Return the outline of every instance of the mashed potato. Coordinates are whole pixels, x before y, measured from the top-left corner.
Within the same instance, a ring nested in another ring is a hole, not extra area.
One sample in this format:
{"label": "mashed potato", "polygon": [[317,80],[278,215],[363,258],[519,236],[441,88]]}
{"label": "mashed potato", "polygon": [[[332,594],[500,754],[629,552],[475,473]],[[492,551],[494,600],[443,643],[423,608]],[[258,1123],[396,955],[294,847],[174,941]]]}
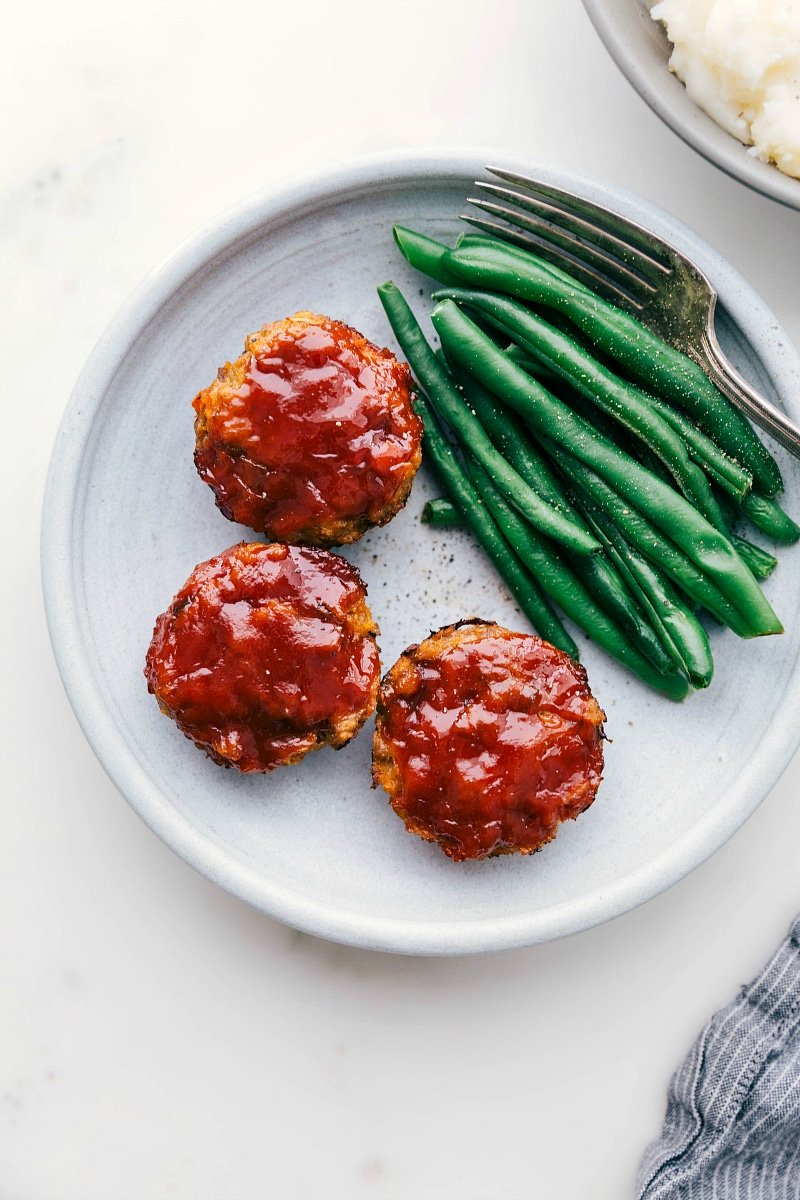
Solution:
{"label": "mashed potato", "polygon": [[669,66],[685,84],[689,96],[726,130],[753,149],[749,152],[764,160],[773,162],[786,174],[800,178],[800,0],[660,0],[651,9],[651,17],[664,23],[673,48]]}

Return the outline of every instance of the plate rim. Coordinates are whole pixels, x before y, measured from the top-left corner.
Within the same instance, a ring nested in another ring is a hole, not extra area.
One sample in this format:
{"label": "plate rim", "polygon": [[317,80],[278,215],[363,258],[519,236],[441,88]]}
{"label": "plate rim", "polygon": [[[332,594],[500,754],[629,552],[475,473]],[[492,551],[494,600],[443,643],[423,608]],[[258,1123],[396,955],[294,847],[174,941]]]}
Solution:
{"label": "plate rim", "polygon": [[[745,334],[790,414],[799,419],[800,359],[783,327],[738,271],[690,230],[661,209],[615,185],[528,161],[496,148],[394,152],[366,156],[290,179],[250,197],[205,225],[149,274],[114,318],[87,360],[65,409],[53,447],[45,488],[41,530],[41,572],[46,618],[54,656],[69,702],[96,757],[123,797],[164,843],[209,880],[273,918],[309,933],[355,947],[417,955],[457,955],[516,948],[576,933],[625,913],[676,883],[723,845],[759,805],[783,773],[800,742],[788,719],[773,724],[733,789],[665,851],[612,885],[550,907],[488,920],[423,922],[367,915],[327,905],[265,880],[262,875],[195,828],[187,817],[176,810],[141,765],[103,704],[100,686],[82,651],[82,633],[71,547],[81,464],[91,438],[94,416],[123,358],[166,301],[208,263],[277,218],[289,219],[293,209],[310,205],[313,210],[345,194],[416,182],[478,177],[487,163],[503,161],[512,170],[534,173],[581,193],[601,191],[615,204],[680,241],[710,271],[724,306]],[[784,713],[800,698],[800,648],[782,701]],[[769,334],[785,341],[783,353],[767,361],[762,354]]]}
{"label": "plate rim", "polygon": [[[646,103],[653,113],[687,145],[708,162],[750,189],[790,209],[800,210],[800,181],[780,171],[777,166],[748,153],[748,147],[723,128],[689,96],[683,83],[664,65],[665,79],[653,75],[644,64],[636,36],[616,19],[607,0],[583,0],[583,5],[596,32],[612,60],[630,85]],[[681,112],[682,102],[672,103],[668,96],[680,94],[674,89],[680,89],[693,111]]]}

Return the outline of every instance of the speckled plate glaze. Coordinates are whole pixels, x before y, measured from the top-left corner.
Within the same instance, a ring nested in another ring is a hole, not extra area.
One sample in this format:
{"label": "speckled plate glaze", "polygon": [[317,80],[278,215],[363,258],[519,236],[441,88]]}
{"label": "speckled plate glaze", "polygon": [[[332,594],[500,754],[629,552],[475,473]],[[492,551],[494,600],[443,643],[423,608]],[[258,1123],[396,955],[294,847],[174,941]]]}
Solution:
{"label": "speckled plate glaze", "polygon": [[707,160],[753,189],[787,206],[800,209],[800,181],[784,174],[776,166],[756,158],[745,146],[720,126],[690,98],[682,82],[668,70],[671,46],[663,26],[650,18],[649,12],[657,0],[583,0],[587,13],[614,61],[630,83],[660,119]]}
{"label": "speckled plate glaze", "polygon": [[[339,753],[324,750],[268,776],[245,777],[215,766],[182,737],[148,694],[141,670],[154,621],[196,564],[251,533],[226,521],[194,471],[191,399],[224,361],[239,354],[245,333],[302,307],[322,310],[352,323],[378,343],[393,344],[374,287],[391,276],[424,311],[429,284],[406,266],[393,246],[391,224],[398,220],[447,239],[459,232],[457,215],[484,163],[499,160],[616,207],[689,252],[707,272],[721,296],[720,335],[740,368],[798,418],[800,362],[774,317],[731,266],[665,213],[611,187],[488,153],[376,158],[289,185],[247,203],[198,235],[146,281],[99,344],[75,389],[55,445],[43,514],[43,581],[51,637],[65,686],[87,738],[115,784],[152,829],[183,858],[219,885],[272,916],[321,936],[364,947],[416,954],[455,954],[515,947],[576,932],[628,910],[674,883],[720,846],[749,815],[779,776],[798,743],[800,612],[796,551],[782,552],[780,568],[766,586],[789,631],[782,637],[746,644],[718,628],[711,633],[718,665],[712,689],[677,706],[653,694],[582,640],[592,687],[608,715],[607,775],[593,807],[539,854],[458,865],[405,831],[382,792],[370,790],[371,728]],[[383,666],[431,629],[473,614],[525,629],[527,625],[494,570],[464,532],[426,529],[418,520],[424,500],[440,490],[423,466],[407,507],[393,522],[344,552],[362,570],[380,629]],[[800,512],[799,470],[782,456],[790,511]]]}

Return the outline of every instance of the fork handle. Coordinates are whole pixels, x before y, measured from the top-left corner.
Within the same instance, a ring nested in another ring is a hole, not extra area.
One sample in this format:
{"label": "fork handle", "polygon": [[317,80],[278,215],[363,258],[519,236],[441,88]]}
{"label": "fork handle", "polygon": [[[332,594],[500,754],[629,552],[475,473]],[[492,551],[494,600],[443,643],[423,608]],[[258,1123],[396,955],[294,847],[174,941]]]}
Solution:
{"label": "fork handle", "polygon": [[732,365],[719,344],[713,325],[709,324],[704,335],[701,353],[698,357],[699,364],[717,387],[728,397],[735,406],[788,450],[794,456],[800,459],[800,427],[752,387],[736,368]]}

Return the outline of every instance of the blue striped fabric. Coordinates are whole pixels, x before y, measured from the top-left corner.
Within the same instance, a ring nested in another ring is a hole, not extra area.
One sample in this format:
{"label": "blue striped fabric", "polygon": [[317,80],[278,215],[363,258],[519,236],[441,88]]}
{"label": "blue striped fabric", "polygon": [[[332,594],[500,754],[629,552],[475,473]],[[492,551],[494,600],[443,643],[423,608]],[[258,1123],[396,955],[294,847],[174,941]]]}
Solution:
{"label": "blue striped fabric", "polygon": [[670,1084],[664,1129],[658,1140],[648,1147],[640,1167],[638,1186],[639,1200],[800,1200],[800,916],[777,953],[756,979],[741,991],[737,999],[713,1016]]}

